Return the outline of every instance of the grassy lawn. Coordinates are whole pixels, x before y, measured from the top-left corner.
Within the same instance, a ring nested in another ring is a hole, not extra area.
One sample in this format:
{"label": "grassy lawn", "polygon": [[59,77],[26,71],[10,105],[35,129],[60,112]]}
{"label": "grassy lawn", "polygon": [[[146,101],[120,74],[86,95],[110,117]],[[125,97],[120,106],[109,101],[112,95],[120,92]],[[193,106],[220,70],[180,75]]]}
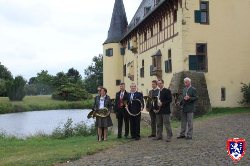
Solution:
{"label": "grassy lawn", "polygon": [[0,114],[6,113],[30,111],[41,110],[61,109],[76,109],[91,108],[92,106],[93,101],[94,100],[90,99],[84,101],[70,102],[55,100],[52,99],[51,96],[26,96],[23,101],[17,102],[12,102],[6,97],[0,97]]}
{"label": "grassy lawn", "polygon": [[[55,139],[48,137],[35,137],[29,138],[25,140],[13,138],[4,138],[0,136],[0,165],[26,165],[24,166],[33,165],[43,165],[41,166],[52,165],[58,163],[66,162],[70,160],[78,160],[81,156],[90,155],[105,149],[110,148],[129,141],[125,139],[116,139],[116,134],[110,134],[108,141],[98,142],[97,143],[96,136],[80,137],[74,137],[63,139]],[[196,120],[201,121],[205,119],[210,118],[232,114],[241,113],[250,113],[250,108],[215,108],[215,109],[202,117],[196,118]],[[141,129],[141,133],[142,137],[147,137],[150,133],[150,127],[146,125],[146,123],[142,122]],[[171,124],[173,128],[177,128],[181,126],[179,121],[172,121]],[[117,126],[116,121],[113,117],[114,126]]]}
{"label": "grassy lawn", "polygon": [[54,139],[46,137],[35,137],[24,140],[17,139],[13,138],[0,138],[0,165],[12,166],[15,165],[21,165],[25,166],[34,165],[38,166],[39,165],[44,166],[51,165],[62,162],[66,162],[66,161],[79,159],[82,156],[86,155],[90,155],[97,152],[117,145],[128,141],[124,139],[118,140],[115,135],[111,135],[108,141],[97,142],[96,136],[83,137],[75,137],[59,140],[61,139]]}

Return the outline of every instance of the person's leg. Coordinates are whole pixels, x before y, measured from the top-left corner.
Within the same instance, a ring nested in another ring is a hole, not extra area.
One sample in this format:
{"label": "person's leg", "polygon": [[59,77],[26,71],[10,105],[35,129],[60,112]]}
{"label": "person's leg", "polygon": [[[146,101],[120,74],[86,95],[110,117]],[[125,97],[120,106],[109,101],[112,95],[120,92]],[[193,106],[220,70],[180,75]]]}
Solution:
{"label": "person's leg", "polygon": [[123,121],[123,117],[121,113],[119,112],[117,113],[118,127],[118,133],[117,137],[120,138],[121,138],[122,132]]}
{"label": "person's leg", "polygon": [[157,136],[156,135],[156,114],[152,111],[150,111],[149,114],[150,114],[151,124],[151,135],[149,137]]}
{"label": "person's leg", "polygon": [[162,139],[163,124],[162,114],[156,114],[157,128],[157,134],[156,139]]}
{"label": "person's leg", "polygon": [[127,137],[129,134],[129,115],[126,111],[125,113],[126,110],[124,110],[124,120],[125,128],[125,132],[124,136]]}
{"label": "person's leg", "polygon": [[131,116],[130,119],[130,126],[131,138],[135,138],[135,129],[134,131],[135,127],[134,121],[135,123],[135,121],[133,116]]}
{"label": "person's leg", "polygon": [[183,137],[185,136],[187,121],[187,113],[182,111],[181,116],[181,129],[180,136]]}
{"label": "person's leg", "polygon": [[102,128],[98,127],[98,141],[101,141],[102,139]]}
{"label": "person's leg", "polygon": [[187,138],[192,138],[193,130],[193,112],[191,113],[187,113],[187,123],[188,127],[187,134]]}
{"label": "person's leg", "polygon": [[104,141],[108,140],[107,139],[107,135],[108,129],[106,126],[104,129],[104,134],[103,132],[104,137]]}
{"label": "person's leg", "polygon": [[135,123],[136,129],[135,127],[136,131],[135,129],[136,135],[136,139],[140,139],[140,124],[141,118],[141,114],[135,117],[136,121]]}
{"label": "person's leg", "polygon": [[167,141],[169,142],[171,139],[173,135],[170,121],[170,114],[163,114],[163,123],[164,123],[167,135]]}

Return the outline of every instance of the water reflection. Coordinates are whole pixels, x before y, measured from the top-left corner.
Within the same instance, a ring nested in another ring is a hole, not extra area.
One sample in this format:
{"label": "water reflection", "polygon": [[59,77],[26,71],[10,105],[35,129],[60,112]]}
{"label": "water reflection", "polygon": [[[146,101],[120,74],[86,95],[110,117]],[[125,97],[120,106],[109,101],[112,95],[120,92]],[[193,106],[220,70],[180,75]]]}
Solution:
{"label": "water reflection", "polygon": [[89,126],[93,124],[95,120],[91,119],[87,119],[87,114],[91,111],[89,110],[52,110],[50,111],[36,111],[30,112],[16,113],[0,115],[0,131],[5,131],[7,135],[15,136],[21,138],[33,135],[40,133],[51,134],[54,129],[60,125],[66,123],[67,119],[70,118],[73,120],[73,125],[82,121],[86,122]]}

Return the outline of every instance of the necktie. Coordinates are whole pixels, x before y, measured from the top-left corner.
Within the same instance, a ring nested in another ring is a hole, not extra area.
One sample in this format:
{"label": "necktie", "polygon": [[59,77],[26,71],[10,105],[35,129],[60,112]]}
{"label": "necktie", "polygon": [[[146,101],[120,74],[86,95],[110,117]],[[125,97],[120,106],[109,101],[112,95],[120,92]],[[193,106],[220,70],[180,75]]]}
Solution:
{"label": "necktie", "polygon": [[133,100],[134,93],[131,93],[130,99]]}

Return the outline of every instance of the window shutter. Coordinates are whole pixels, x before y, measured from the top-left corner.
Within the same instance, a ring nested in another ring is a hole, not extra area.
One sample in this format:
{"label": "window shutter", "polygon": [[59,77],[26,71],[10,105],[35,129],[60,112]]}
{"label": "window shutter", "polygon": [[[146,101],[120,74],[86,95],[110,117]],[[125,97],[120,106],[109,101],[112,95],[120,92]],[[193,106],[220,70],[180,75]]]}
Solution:
{"label": "window shutter", "polygon": [[198,66],[197,61],[197,56],[195,55],[189,55],[189,70],[195,70],[196,71]]}
{"label": "window shutter", "polygon": [[199,10],[195,10],[195,23],[201,23],[201,11]]}
{"label": "window shutter", "polygon": [[125,48],[120,48],[120,53],[121,55],[125,55]]}

